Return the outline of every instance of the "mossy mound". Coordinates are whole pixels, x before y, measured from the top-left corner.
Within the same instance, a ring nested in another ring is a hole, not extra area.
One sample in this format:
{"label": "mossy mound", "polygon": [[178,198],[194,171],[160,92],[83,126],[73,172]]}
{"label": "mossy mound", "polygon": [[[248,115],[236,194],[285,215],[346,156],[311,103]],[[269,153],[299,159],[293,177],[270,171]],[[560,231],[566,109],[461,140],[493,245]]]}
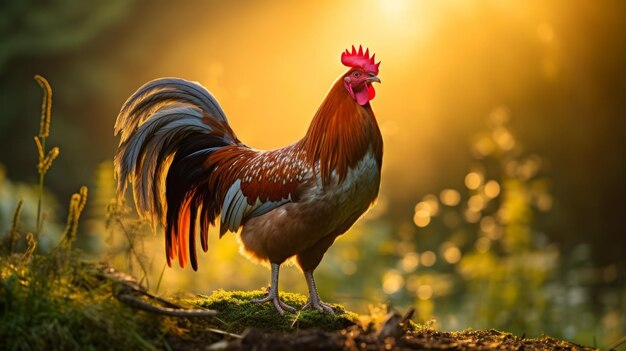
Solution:
{"label": "mossy mound", "polygon": [[287,304],[299,310],[295,314],[286,312],[284,315],[280,315],[271,303],[260,304],[250,303],[251,300],[265,297],[267,293],[261,290],[247,291],[230,291],[218,290],[209,296],[201,295],[194,299],[184,300],[194,305],[219,311],[216,320],[223,325],[219,326],[230,332],[239,333],[249,327],[253,327],[266,331],[286,331],[315,328],[330,331],[339,330],[355,324],[358,319],[358,315],[352,312],[346,311],[342,305],[332,304],[336,314],[322,313],[316,310],[300,310],[306,304],[307,298],[301,294],[291,293],[279,293],[280,298]]}

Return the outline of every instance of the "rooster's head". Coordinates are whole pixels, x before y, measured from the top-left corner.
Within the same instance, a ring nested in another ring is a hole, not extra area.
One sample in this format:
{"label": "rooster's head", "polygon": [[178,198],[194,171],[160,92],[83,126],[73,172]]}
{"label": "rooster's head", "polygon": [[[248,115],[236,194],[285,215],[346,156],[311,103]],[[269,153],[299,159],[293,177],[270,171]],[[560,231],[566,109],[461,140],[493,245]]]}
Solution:
{"label": "rooster's head", "polygon": [[341,60],[344,65],[351,68],[343,77],[344,86],[356,102],[362,106],[366,104],[375,97],[375,92],[372,82],[379,82],[378,73],[380,62],[376,63],[374,62],[375,53],[369,58],[369,48],[364,53],[360,45],[358,51],[352,45],[352,51],[347,50],[341,54]]}

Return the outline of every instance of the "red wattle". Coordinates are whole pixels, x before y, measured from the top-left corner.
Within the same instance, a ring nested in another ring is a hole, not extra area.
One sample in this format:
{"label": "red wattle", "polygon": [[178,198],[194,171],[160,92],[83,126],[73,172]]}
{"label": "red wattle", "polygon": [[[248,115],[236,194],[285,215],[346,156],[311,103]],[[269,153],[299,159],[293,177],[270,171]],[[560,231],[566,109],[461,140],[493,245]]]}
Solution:
{"label": "red wattle", "polygon": [[352,97],[362,106],[366,105],[367,103],[375,97],[375,91],[373,86],[367,84],[367,88],[356,91],[354,91],[351,85],[346,81],[344,81],[344,85]]}
{"label": "red wattle", "polygon": [[370,99],[369,96],[369,91],[366,89],[362,89],[356,92],[355,93],[356,102],[362,106],[366,105]]}
{"label": "red wattle", "polygon": [[369,100],[375,99],[374,98],[376,94],[375,90],[373,86],[374,85],[369,85],[368,88],[369,96]]}

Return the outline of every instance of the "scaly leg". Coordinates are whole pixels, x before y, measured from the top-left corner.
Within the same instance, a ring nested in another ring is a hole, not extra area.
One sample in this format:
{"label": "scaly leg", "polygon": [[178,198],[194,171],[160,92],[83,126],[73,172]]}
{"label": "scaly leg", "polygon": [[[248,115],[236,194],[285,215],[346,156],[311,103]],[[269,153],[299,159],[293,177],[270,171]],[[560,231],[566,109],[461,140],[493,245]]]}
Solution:
{"label": "scaly leg", "polygon": [[304,274],[308,285],[309,295],[308,300],[306,304],[302,309],[314,308],[322,312],[327,312],[334,315],[334,310],[330,305],[325,303],[321,301],[317,290],[312,271],[305,271]]}
{"label": "scaly leg", "polygon": [[296,313],[296,309],[286,304],[279,299],[278,292],[279,269],[280,265],[272,262],[271,267],[271,283],[270,288],[268,292],[268,296],[262,299],[254,299],[250,301],[253,303],[265,303],[271,301],[274,305],[278,312],[283,315],[285,310],[292,313]]}

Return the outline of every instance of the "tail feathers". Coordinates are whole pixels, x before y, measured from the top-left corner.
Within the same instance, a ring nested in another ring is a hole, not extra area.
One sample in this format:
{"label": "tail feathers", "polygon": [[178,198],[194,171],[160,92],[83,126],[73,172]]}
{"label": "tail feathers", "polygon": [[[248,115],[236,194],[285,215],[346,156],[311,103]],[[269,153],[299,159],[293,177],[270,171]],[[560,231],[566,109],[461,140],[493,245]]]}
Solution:
{"label": "tail feathers", "polygon": [[160,78],[147,83],[136,91],[125,103],[122,107],[115,124],[115,134],[121,134],[121,143],[124,143],[137,129],[142,123],[162,107],[174,103],[185,103],[196,107],[205,112],[213,118],[221,122],[229,123],[228,122],[224,112],[219,104],[209,91],[198,83],[176,78]]}
{"label": "tail feathers", "polygon": [[[178,258],[179,263],[183,268],[190,259],[192,267],[197,270],[195,229],[199,225],[201,229],[200,235],[202,248],[205,252],[208,248],[208,235],[209,227],[213,225],[220,212],[219,196],[216,189],[209,186],[209,180],[215,171],[215,167],[206,167],[207,160],[216,151],[231,144],[220,138],[207,138],[206,135],[196,134],[187,137],[185,144],[178,150],[169,167],[165,182],[165,199],[162,203],[167,205],[164,223],[166,238],[166,252],[168,265],[172,265],[170,260]],[[189,254],[185,251],[189,248]]]}
{"label": "tail feathers", "polygon": [[[203,87],[196,83],[174,78],[165,78],[150,82],[142,87],[123,105],[115,125],[115,133],[122,136],[114,161],[119,196],[124,195],[128,181],[132,183],[133,193],[138,212],[144,217],[161,223],[166,229],[167,253],[168,261],[177,256],[182,266],[188,261],[184,249],[189,245],[192,266],[196,269],[194,231],[197,218],[196,213],[200,210],[200,223],[204,234],[219,212],[219,207],[214,202],[210,190],[203,186],[213,170],[204,166],[206,159],[215,151],[225,146],[240,144],[216,99]],[[207,250],[207,241],[203,235],[201,242],[203,249]],[[190,236],[176,235],[180,231]]]}

